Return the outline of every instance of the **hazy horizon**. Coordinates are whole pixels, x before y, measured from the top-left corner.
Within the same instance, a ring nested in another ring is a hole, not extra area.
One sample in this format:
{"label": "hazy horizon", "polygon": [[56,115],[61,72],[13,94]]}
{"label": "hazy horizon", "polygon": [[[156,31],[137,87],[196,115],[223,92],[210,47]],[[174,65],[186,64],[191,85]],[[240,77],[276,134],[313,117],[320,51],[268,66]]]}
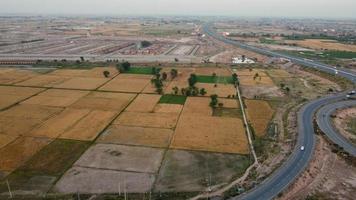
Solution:
{"label": "hazy horizon", "polygon": [[212,16],[228,16],[251,17],[281,17],[304,18],[356,18],[356,1],[352,0],[312,0],[314,1],[302,0],[297,1],[293,0],[213,0],[181,0],[177,2],[170,0],[70,0],[0,0],[0,15],[16,14],[21,15],[86,15],[113,16],[130,15],[128,16],[159,15]]}

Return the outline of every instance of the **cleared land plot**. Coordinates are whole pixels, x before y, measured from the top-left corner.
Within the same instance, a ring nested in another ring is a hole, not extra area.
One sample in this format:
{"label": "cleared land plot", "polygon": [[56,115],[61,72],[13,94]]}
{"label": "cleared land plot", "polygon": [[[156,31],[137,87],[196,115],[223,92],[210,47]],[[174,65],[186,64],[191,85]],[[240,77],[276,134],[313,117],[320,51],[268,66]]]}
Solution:
{"label": "cleared land plot", "polygon": [[237,72],[239,79],[241,85],[248,86],[255,86],[259,85],[268,86],[274,86],[274,84],[271,78],[262,70],[256,69],[251,70],[253,71],[247,70],[242,70]]}
{"label": "cleared land plot", "polygon": [[143,94],[139,94],[135,99],[127,108],[125,111],[134,112],[151,112],[155,109],[154,108],[158,102],[161,98],[161,95]]}
{"label": "cleared land plot", "polygon": [[236,118],[225,118],[205,116],[185,116],[183,115],[180,119],[176,128],[171,147],[172,148],[180,149],[197,150],[215,152],[228,153],[232,153],[247,154],[249,151],[248,146],[248,142],[245,134],[245,130],[243,124],[241,120]]}
{"label": "cleared land plot", "polygon": [[108,71],[110,73],[109,77],[113,77],[117,75],[119,73],[116,68],[112,67],[96,67],[92,69],[85,73],[85,76],[90,77],[100,78],[104,77],[104,71]]}
{"label": "cleared land plot", "polygon": [[13,136],[5,135],[0,134],[0,148],[1,148],[5,146],[13,141],[17,138],[17,136]]}
{"label": "cleared land plot", "polygon": [[119,112],[123,110],[136,95],[134,94],[117,93],[101,92],[92,92],[88,95],[83,97],[76,102],[71,106],[72,108],[85,109],[92,109],[103,110],[114,111]]}
{"label": "cleared land plot", "polygon": [[119,170],[137,172],[156,173],[158,170],[162,160],[164,151],[162,149],[142,147],[125,146],[121,145],[107,144],[96,144],[88,149],[75,164],[75,166],[87,167],[105,169]]}
{"label": "cleared land plot", "polygon": [[56,138],[67,130],[68,130],[73,126],[81,119],[88,114],[89,114],[90,110],[84,109],[72,109],[68,108],[70,109],[66,109],[57,115],[50,119],[46,121],[37,128],[27,134],[30,136],[41,137]]}
{"label": "cleared land plot", "polygon": [[63,109],[58,108],[42,106],[28,105],[20,105],[11,108],[0,113],[0,134],[13,135],[13,136],[24,135],[41,124],[45,121],[61,111]]}
{"label": "cleared land plot", "polygon": [[20,137],[13,142],[1,149],[0,150],[0,170],[3,171],[12,171],[19,167],[20,166],[29,159],[36,153],[45,146],[50,143],[50,139],[40,138],[24,137]]}
{"label": "cleared land plot", "polygon": [[77,193],[95,194],[106,193],[114,193],[123,192],[126,184],[126,192],[131,193],[142,193],[150,191],[154,182],[155,178],[154,174],[139,173],[129,172],[122,172],[110,170],[103,170],[87,168],[78,167],[74,167],[67,171],[64,175],[56,185],[54,190],[61,193],[66,193],[70,194]]}
{"label": "cleared land plot", "polygon": [[88,114],[84,117],[69,130],[60,135],[59,138],[66,139],[82,140],[86,140],[90,141],[95,139],[99,133],[105,129],[115,116],[116,114],[115,112],[98,110],[93,110]]}
{"label": "cleared land plot", "polygon": [[247,99],[246,98],[245,103],[247,107],[247,115],[254,129],[256,135],[260,137],[265,135],[267,127],[274,113],[273,109],[272,109],[268,103],[268,102],[260,100],[251,100]]}
{"label": "cleared land plot", "polygon": [[218,102],[221,103],[223,103],[223,108],[240,108],[240,106],[237,99],[230,99],[222,98],[218,98]]}
{"label": "cleared land plot", "polygon": [[175,104],[167,104],[161,103],[163,104],[157,104],[154,109],[154,112],[159,113],[173,113],[178,114],[182,111],[183,107],[183,105]]}
{"label": "cleared land plot", "polygon": [[272,70],[268,70],[267,72],[271,77],[275,77],[288,78],[292,77],[292,74],[291,74],[285,70],[279,69],[270,69]]}
{"label": "cleared land plot", "polygon": [[36,76],[32,78],[16,84],[16,85],[27,86],[48,87],[52,87],[56,85],[60,84],[70,79],[69,77],[58,76],[50,75],[39,75],[41,76]]}
{"label": "cleared land plot", "polygon": [[142,91],[150,82],[152,76],[148,75],[138,75],[124,74],[120,74],[100,88],[100,90],[105,91],[126,92],[131,92],[138,93]]}
{"label": "cleared land plot", "polygon": [[206,92],[207,92],[206,96],[209,96],[215,94],[219,96],[220,97],[226,97],[234,95],[236,95],[236,90],[234,86],[235,85],[229,84],[216,84],[216,86],[215,88],[215,84],[205,83],[198,83],[197,82],[196,87],[201,88],[205,88]]}
{"label": "cleared land plot", "polygon": [[249,165],[249,158],[246,156],[227,154],[211,153],[175,150],[168,150],[155,185],[155,190],[163,192],[181,192],[204,191],[208,188],[208,180],[210,179],[210,185],[218,185],[228,183],[235,177],[241,176]]}
{"label": "cleared land plot", "polygon": [[80,98],[90,93],[87,91],[78,91],[68,90],[50,89],[23,102],[23,104],[40,105],[48,106],[63,107],[67,107],[74,103],[75,102]]}
{"label": "cleared land plot", "polygon": [[[11,70],[9,71],[5,71],[4,73],[0,73],[0,84],[6,84],[10,85],[26,80],[31,78],[37,76],[37,74],[31,71],[25,70]],[[1,68],[0,70],[1,72]]]}
{"label": "cleared land plot", "polygon": [[58,76],[71,77],[81,77],[85,74],[88,73],[89,70],[79,69],[59,69],[54,71],[48,74],[51,75]]}
{"label": "cleared land plot", "polygon": [[184,116],[188,115],[207,116],[212,116],[212,108],[209,106],[210,102],[210,98],[196,97],[188,97],[183,109],[182,114]]}
{"label": "cleared land plot", "polygon": [[152,128],[133,127],[125,126],[113,125],[99,137],[98,142],[101,143],[108,143],[132,145],[142,146],[167,148],[169,146],[170,140],[174,132],[170,129]]}
{"label": "cleared land plot", "polygon": [[128,112],[124,112],[115,120],[113,124],[131,126],[147,127],[156,128],[165,128],[170,129],[175,127],[178,119],[178,114],[166,113],[148,113]]}
{"label": "cleared land plot", "polygon": [[60,84],[54,86],[54,88],[69,89],[77,89],[92,90],[96,89],[108,81],[110,79],[102,78],[90,78],[74,77],[76,78],[72,78]]}
{"label": "cleared land plot", "polygon": [[165,94],[167,95],[163,95],[159,100],[159,103],[162,104],[177,104],[184,105],[186,101],[187,97],[185,96],[181,96],[177,95]]}
{"label": "cleared land plot", "polygon": [[43,89],[33,88],[18,87],[8,86],[0,86],[0,110],[3,109],[4,109],[21,101],[42,91],[43,91]]}

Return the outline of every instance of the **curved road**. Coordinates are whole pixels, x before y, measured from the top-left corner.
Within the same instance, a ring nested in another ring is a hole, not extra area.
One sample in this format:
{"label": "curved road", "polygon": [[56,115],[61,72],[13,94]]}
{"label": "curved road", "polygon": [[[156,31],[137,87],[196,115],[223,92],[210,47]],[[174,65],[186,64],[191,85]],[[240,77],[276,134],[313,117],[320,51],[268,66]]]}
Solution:
{"label": "curved road", "polygon": [[[253,189],[240,196],[230,198],[233,199],[262,200],[271,199],[275,197],[287,187],[304,171],[313,155],[315,144],[315,137],[313,123],[314,114],[321,106],[331,103],[329,102],[339,101],[345,98],[346,92],[336,95],[330,96],[315,100],[305,105],[298,113],[298,136],[297,143],[294,150],[286,162],[269,177]],[[308,67],[316,68],[327,73],[336,74],[350,80],[355,83],[356,79],[356,75],[352,72],[348,70],[341,69],[336,70],[334,67],[324,64],[300,58],[282,54],[265,49],[255,47],[236,41],[229,40],[215,32],[212,28],[211,24],[206,24],[202,29],[210,36],[225,43],[237,46],[241,48],[265,55],[269,56],[280,57],[288,59],[295,63]],[[300,150],[301,145],[305,147],[304,151]]]}
{"label": "curved road", "polygon": [[356,156],[356,146],[343,136],[336,130],[332,124],[331,115],[338,109],[348,108],[349,107],[356,106],[356,102],[355,100],[351,100],[349,101],[342,101],[331,104],[329,104],[321,108],[317,113],[317,121],[318,125],[320,128],[332,142],[343,148],[344,150],[354,156]]}

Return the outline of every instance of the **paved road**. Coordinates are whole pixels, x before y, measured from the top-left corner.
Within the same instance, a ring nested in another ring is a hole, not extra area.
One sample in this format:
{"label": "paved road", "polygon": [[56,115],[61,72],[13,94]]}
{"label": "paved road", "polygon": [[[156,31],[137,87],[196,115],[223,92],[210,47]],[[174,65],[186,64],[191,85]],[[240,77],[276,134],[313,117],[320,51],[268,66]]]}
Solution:
{"label": "paved road", "polygon": [[[313,118],[316,111],[322,106],[345,98],[346,93],[341,93],[341,94],[330,96],[315,100],[305,105],[298,113],[298,137],[296,146],[291,155],[283,165],[279,168],[268,178],[253,189],[240,196],[230,198],[233,199],[262,200],[271,199],[275,197],[292,183],[304,170],[307,166],[313,155],[315,144],[315,137],[313,125]],[[313,61],[282,54],[265,49],[255,47],[239,42],[230,40],[216,33],[212,28],[211,24],[206,24],[204,27],[204,31],[210,36],[223,42],[245,49],[269,56],[286,58],[295,63],[308,67],[316,68],[331,74],[335,74],[336,69],[332,66],[327,65]],[[356,75],[348,70],[338,69],[337,74],[354,82],[356,81]],[[305,147],[304,151],[300,150],[301,145]]]}
{"label": "paved road", "polygon": [[332,122],[331,115],[338,109],[346,108],[349,107],[356,106],[356,101],[354,100],[351,100],[347,101],[342,101],[330,104],[327,105],[321,108],[317,113],[317,121],[318,125],[320,128],[332,142],[343,148],[344,150],[354,156],[356,156],[356,146],[343,136],[336,130],[332,124]]}

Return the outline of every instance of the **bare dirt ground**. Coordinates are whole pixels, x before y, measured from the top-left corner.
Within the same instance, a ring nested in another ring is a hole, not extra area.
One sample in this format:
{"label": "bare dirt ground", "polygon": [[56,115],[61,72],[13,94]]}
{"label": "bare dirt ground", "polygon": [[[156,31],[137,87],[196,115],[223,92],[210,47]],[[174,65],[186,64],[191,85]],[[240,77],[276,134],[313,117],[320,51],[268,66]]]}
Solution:
{"label": "bare dirt ground", "polygon": [[88,167],[93,168],[104,169],[119,170],[135,172],[154,173],[158,172],[159,167],[161,163],[163,156],[163,149],[154,148],[140,147],[128,146],[109,144],[96,144],[89,148],[74,165],[75,166]]}
{"label": "bare dirt ground", "polygon": [[124,192],[131,193],[142,193],[150,191],[156,177],[152,174],[143,173],[127,172],[111,170],[105,170],[88,168],[78,167],[73,167],[64,174],[64,175],[56,185],[54,191],[67,194],[79,193],[86,194],[115,193],[119,193],[123,194]]}
{"label": "bare dirt ground", "polygon": [[274,111],[266,101],[258,100],[252,100],[247,99],[245,102],[247,108],[246,110],[248,118],[251,123],[256,135],[262,137],[260,136],[265,136],[267,127],[274,113]]}
{"label": "bare dirt ground", "polygon": [[308,167],[297,180],[279,199],[303,199],[310,195],[317,194],[323,196],[323,199],[353,199],[356,194],[356,168],[346,163],[342,158],[331,152],[330,146],[325,141],[322,137],[318,136],[318,141],[312,161]]}
{"label": "bare dirt ground", "polygon": [[[352,108],[345,109],[337,111],[336,110],[335,116],[336,116],[333,120],[335,127],[343,136],[347,138],[354,143],[356,143],[356,137],[355,133],[351,133],[352,129],[351,131],[347,124],[352,118],[356,118],[356,108],[354,107]],[[356,132],[355,130],[352,131]]]}

